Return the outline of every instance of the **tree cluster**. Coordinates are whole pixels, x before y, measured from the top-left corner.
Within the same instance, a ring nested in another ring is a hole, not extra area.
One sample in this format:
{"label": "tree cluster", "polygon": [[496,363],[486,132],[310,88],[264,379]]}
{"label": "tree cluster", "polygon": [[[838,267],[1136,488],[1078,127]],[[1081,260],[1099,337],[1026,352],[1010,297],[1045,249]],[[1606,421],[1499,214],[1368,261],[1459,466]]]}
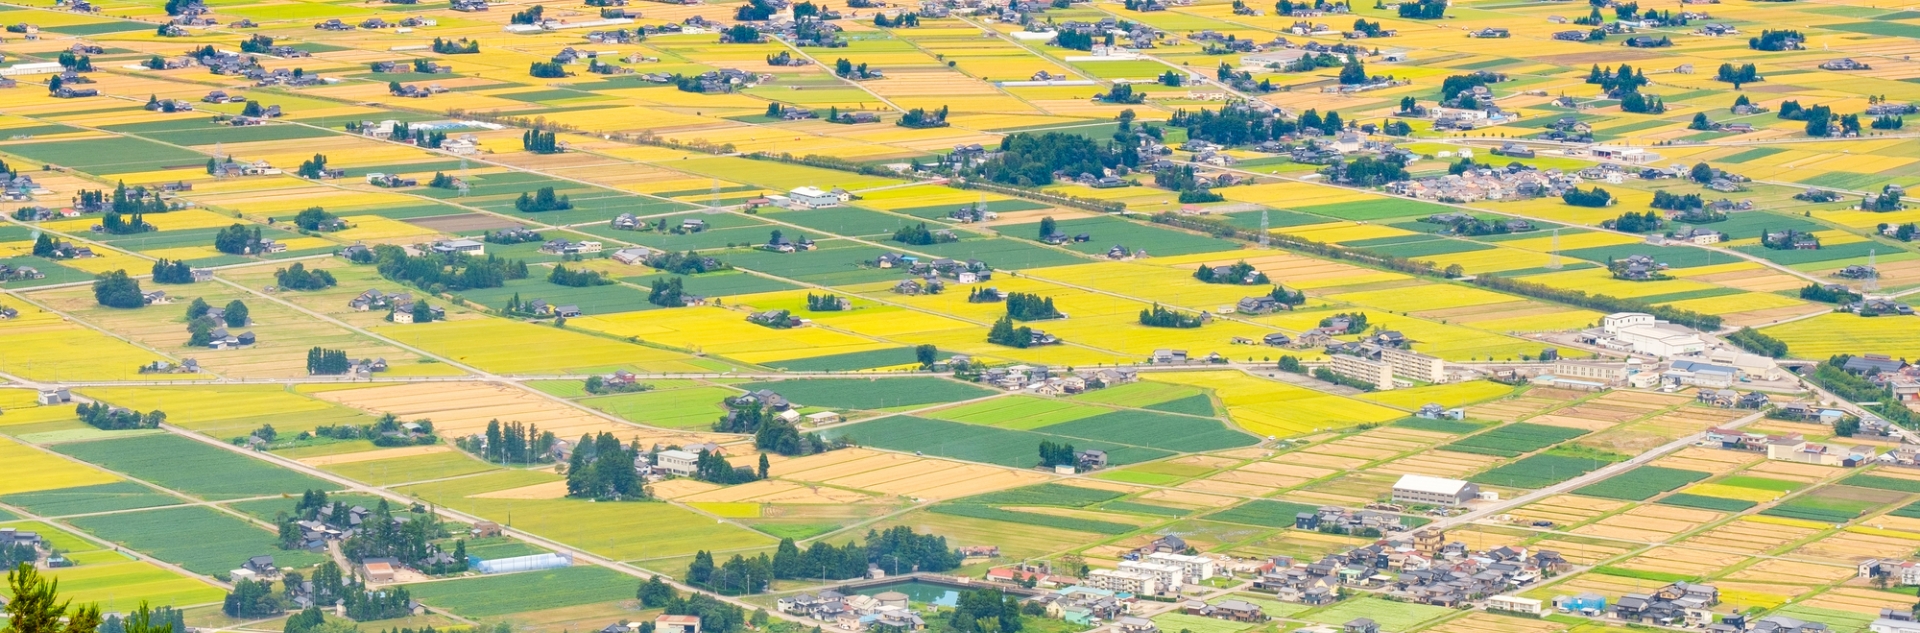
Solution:
{"label": "tree cluster", "polygon": [[546,132],[536,129],[530,129],[523,133],[522,145],[524,150],[538,154],[546,154],[559,153],[561,149],[558,144],[556,133],[552,132]]}
{"label": "tree cluster", "polygon": [[891,239],[904,244],[915,245],[929,245],[956,242],[960,239],[949,231],[931,231],[924,221],[915,225],[901,227],[895,231]]}
{"label": "tree cluster", "polygon": [[570,75],[563,64],[556,62],[546,61],[548,62],[535,61],[530,63],[529,71],[529,75],[536,78],[563,78]]}
{"label": "tree cluster", "polygon": [[1016,132],[1003,139],[997,156],[973,168],[969,173],[997,183],[1028,187],[1053,184],[1055,172],[1070,174],[1090,173],[1098,174],[1110,167],[1123,166],[1119,151],[1110,146],[1104,148],[1095,141],[1079,134],[1052,132],[1039,134]]}
{"label": "tree cluster", "polygon": [[1178,109],[1168,122],[1169,126],[1187,130],[1188,138],[1232,146],[1252,144],[1279,139],[1298,130],[1298,125],[1273,114],[1257,112],[1249,108],[1224,108],[1213,110],[1203,108],[1194,112]]}
{"label": "tree cluster", "polygon": [[[722,485],[732,485],[749,483],[765,478],[765,473],[758,473],[750,467],[734,467],[723,454],[715,451],[703,450],[698,455],[693,476],[697,479],[711,483]],[[766,463],[763,456],[762,463]]]}
{"label": "tree cluster", "polygon": [[1030,293],[1014,292],[1006,296],[1006,315],[1014,320],[1027,321],[1064,318],[1062,314],[1055,308],[1052,298]]}
{"label": "tree cluster", "polygon": [[847,309],[849,304],[848,300],[837,295],[829,294],[816,295],[809,293],[807,297],[808,310],[812,312],[831,311],[842,311]]}
{"label": "tree cluster", "polygon": [[316,346],[310,349],[307,356],[306,366],[307,372],[311,375],[335,375],[344,374],[351,370],[352,362],[344,350],[336,349],[328,349]]}
{"label": "tree cluster", "polygon": [[1730,63],[1724,63],[1717,69],[1716,80],[1732,83],[1735,89],[1739,89],[1743,84],[1763,81],[1762,77],[1758,75],[1756,64],[1747,63],[1737,67]]}
{"label": "tree cluster", "polygon": [[668,279],[656,279],[652,282],[649,292],[648,300],[651,304],[664,307],[685,307],[683,277],[674,276]]}
{"label": "tree cluster", "polygon": [[1798,49],[1805,40],[1805,36],[1797,30],[1782,30],[1764,29],[1760,35],[1749,39],[1749,47],[1754,50],[1775,52],[1780,51]]}
{"label": "tree cluster", "polygon": [[1033,333],[1032,328],[1024,326],[1015,326],[1011,316],[1005,316],[995,322],[991,328],[987,339],[989,343],[1017,348],[1026,348],[1032,346]]}
{"label": "tree cluster", "polygon": [[[1691,193],[1683,194],[1675,194],[1664,191],[1656,191],[1653,199],[1650,203],[1651,207],[1657,209],[1680,211],[1703,209],[1705,204],[1704,199],[1698,194]],[[1622,228],[1621,230],[1633,232],[1645,232]]]}
{"label": "tree cluster", "polygon": [[215,236],[213,246],[218,252],[235,255],[244,255],[259,254],[262,250],[262,239],[260,227],[252,227],[239,223],[235,223],[217,232]]}
{"label": "tree cluster", "polygon": [[1853,303],[1853,301],[1860,301],[1860,293],[1847,290],[1847,286],[1839,286],[1839,284],[1820,284],[1820,282],[1813,282],[1801,289],[1801,299],[1823,303]]}
{"label": "tree cluster", "polygon": [[1150,308],[1141,310],[1138,319],[1139,323],[1145,326],[1152,327],[1189,329],[1201,327],[1203,322],[1200,316],[1166,308],[1155,302]]}
{"label": "tree cluster", "polygon": [[495,419],[489,421],[483,435],[455,441],[465,450],[491,462],[506,464],[527,464],[546,463],[553,461],[552,450],[559,440],[553,432],[540,430],[537,424],[529,425],[514,421],[502,423]]}
{"label": "tree cluster", "polygon": [[1656,211],[1636,212],[1629,211],[1622,214],[1616,218],[1602,222],[1602,227],[1619,231],[1633,233],[1648,233],[1661,230],[1665,223],[1664,215]]}
{"label": "tree cluster", "polygon": [[647,258],[645,264],[652,268],[678,275],[693,275],[730,268],[727,264],[711,257],[704,256],[690,250],[683,252],[664,251]]}
{"label": "tree cluster", "polygon": [[949,125],[947,121],[948,107],[943,105],[939,110],[929,111],[923,108],[913,108],[904,113],[901,118],[896,120],[897,126],[915,129],[923,129],[945,127]]}
{"label": "tree cluster", "polygon": [[1203,263],[1196,270],[1192,277],[1204,283],[1235,285],[1265,285],[1271,283],[1266,275],[1244,260],[1240,260],[1234,264],[1230,265],[1225,273],[1217,272],[1213,266]]}
{"label": "tree cluster", "polygon": [[1399,17],[1407,19],[1420,19],[1427,20],[1444,18],[1447,7],[1447,0],[1419,0],[1415,2],[1402,2],[1398,7],[1397,12]]}
{"label": "tree cluster", "polygon": [[516,210],[525,213],[531,213],[551,211],[568,210],[573,208],[568,195],[562,194],[556,195],[555,190],[550,186],[540,188],[533,193],[523,192],[514,202]]}
{"label": "tree cluster", "polygon": [[275,274],[277,284],[281,289],[300,290],[319,290],[334,287],[337,283],[336,279],[328,271],[321,269],[307,269],[303,263],[297,262],[290,267],[277,270]]}
{"label": "tree cluster", "polygon": [[648,499],[649,494],[635,467],[638,456],[637,447],[623,445],[612,433],[604,432],[596,436],[584,434],[576,444],[569,458],[566,475],[568,496],[607,501]]}
{"label": "tree cluster", "polygon": [[1041,468],[1051,469],[1057,466],[1078,466],[1077,450],[1069,443],[1058,443],[1044,440],[1039,443],[1038,452]]}
{"label": "tree cluster", "polygon": [[167,416],[163,411],[156,409],[145,413],[95,402],[76,404],[76,415],[83,422],[98,429],[107,430],[153,429],[166,421]]}
{"label": "tree cluster", "polygon": [[608,278],[600,271],[585,269],[568,269],[563,265],[556,265],[549,274],[547,280],[553,284],[570,287],[588,287],[615,284],[614,280]]}
{"label": "tree cluster", "polygon": [[[432,512],[418,513],[404,521],[396,521],[387,500],[383,498],[371,509],[371,513],[361,524],[359,530],[341,544],[341,550],[348,560],[357,562],[372,558],[394,558],[406,565],[433,574],[465,572],[466,563],[464,555],[450,563],[432,564],[427,562],[441,550],[433,542],[450,536],[450,532],[443,522]],[[373,604],[369,608],[384,609],[383,604]],[[464,542],[455,545],[464,549]]]}
{"label": "tree cluster", "polygon": [[1600,187],[1594,187],[1589,190],[1582,190],[1576,187],[1563,194],[1561,199],[1568,205],[1584,207],[1604,207],[1612,204],[1613,199],[1610,193]]}
{"label": "tree cluster", "polygon": [[[464,38],[456,40],[450,38],[443,40],[436,36],[431,45],[431,51],[440,54],[477,54],[480,50],[480,43],[476,40],[471,40]],[[427,60],[416,60],[415,65],[417,69],[421,62]]]}
{"label": "tree cluster", "polygon": [[409,255],[400,246],[380,245],[374,248],[377,270],[383,277],[393,281],[409,284],[432,293],[473,289],[501,287],[507,280],[528,278],[528,269],[524,261],[503,259],[491,254],[481,258],[458,253]]}
{"label": "tree cluster", "polygon": [[116,270],[98,275],[92,286],[97,303],[102,306],[126,309],[139,308],[145,306],[145,298],[138,280],[129,276],[124,270]]}
{"label": "tree cluster", "polygon": [[332,231],[345,228],[345,223],[332,213],[326,211],[321,207],[316,206],[307,208],[296,215],[294,219],[295,225],[304,230],[311,231]]}
{"label": "tree cluster", "polygon": [[162,258],[155,261],[152,267],[152,279],[155,283],[166,284],[186,284],[193,283],[192,268],[185,260],[170,260]]}
{"label": "tree cluster", "polygon": [[513,13],[510,17],[510,24],[523,25],[531,25],[539,23],[543,18],[544,7],[540,5],[533,5],[526,9]]}

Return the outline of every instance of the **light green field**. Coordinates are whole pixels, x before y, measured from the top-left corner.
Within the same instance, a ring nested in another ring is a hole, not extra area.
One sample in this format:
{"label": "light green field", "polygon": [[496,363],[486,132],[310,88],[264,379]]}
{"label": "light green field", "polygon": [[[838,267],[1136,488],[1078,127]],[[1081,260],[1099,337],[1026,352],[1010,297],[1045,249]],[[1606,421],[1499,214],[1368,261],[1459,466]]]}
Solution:
{"label": "light green field", "polygon": [[473,495],[556,480],[550,472],[505,471],[398,489],[402,492],[432,502],[535,533],[563,544],[619,560],[641,560],[690,554],[698,550],[731,550],[775,544],[771,537],[729,524],[719,523],[691,511],[661,502],[633,502],[599,503],[570,499],[511,499],[478,497]]}
{"label": "light green field", "polygon": [[740,395],[740,391],[721,387],[695,387],[585,398],[579,403],[640,424],[666,428],[698,430],[707,430],[726,413],[721,404],[725,398]]}
{"label": "light green field", "polygon": [[1081,419],[1111,412],[1105,408],[1078,404],[1065,400],[1019,396],[977,402],[929,414],[932,418],[1019,430],[1028,430],[1062,422]]}

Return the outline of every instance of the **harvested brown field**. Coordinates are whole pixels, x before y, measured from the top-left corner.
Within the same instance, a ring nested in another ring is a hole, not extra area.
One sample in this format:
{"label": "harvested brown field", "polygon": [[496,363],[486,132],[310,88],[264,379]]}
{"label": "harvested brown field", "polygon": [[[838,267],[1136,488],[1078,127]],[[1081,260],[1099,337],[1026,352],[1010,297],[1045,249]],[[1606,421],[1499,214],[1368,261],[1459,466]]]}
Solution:
{"label": "harvested brown field", "polygon": [[1612,420],[1570,416],[1555,412],[1555,413],[1537,416],[1527,420],[1528,423],[1555,426],[1593,431],[1601,431],[1614,427],[1618,422]]}
{"label": "harvested brown field", "polygon": [[769,471],[777,478],[806,483],[814,483],[926,499],[947,499],[1047,481],[1048,477],[1040,473],[984,465],[963,463],[855,448],[790,460]]}
{"label": "harvested brown field", "polygon": [[1843,531],[1802,546],[1792,553],[1797,556],[1853,564],[1870,558],[1887,559],[1903,559],[1920,546],[1920,536],[1906,537],[1897,532],[1866,533],[1853,531]]}
{"label": "harvested brown field", "polygon": [[658,498],[673,500],[722,488],[722,486],[689,478],[676,478],[649,484],[649,490]]}
{"label": "harvested brown field", "polygon": [[1864,615],[1877,616],[1884,607],[1904,611],[1911,607],[1910,597],[1895,594],[1852,587],[1838,587],[1824,593],[1807,598],[1800,603],[1807,606],[1860,613]]}
{"label": "harvested brown field", "polygon": [[1405,452],[1419,448],[1419,444],[1411,444],[1405,448],[1398,448],[1375,446],[1369,446],[1364,442],[1353,441],[1354,437],[1309,447],[1300,452],[1319,455],[1329,455],[1355,459],[1361,464],[1393,457]]}
{"label": "harvested brown field", "polygon": [[1271,493],[1274,489],[1260,484],[1225,481],[1214,479],[1202,479],[1185,482],[1175,486],[1179,489],[1201,493],[1208,493],[1241,497],[1254,497],[1263,496]]}
{"label": "harvested brown field", "polygon": [[1842,474],[1844,469],[1837,467],[1770,460],[1746,469],[1745,474],[1760,475],[1780,479],[1803,482],[1815,482]]}
{"label": "harvested brown field", "polygon": [[477,213],[460,214],[410,219],[407,223],[445,233],[455,233],[468,231],[493,230],[523,226],[507,218]]}
{"label": "harvested brown field", "polygon": [[1761,582],[1785,582],[1815,584],[1824,584],[1855,576],[1858,570],[1852,566],[1828,565],[1780,559],[1766,559],[1726,576],[1728,579]]}
{"label": "harvested brown field", "polygon": [[1138,499],[1155,503],[1193,509],[1225,507],[1243,500],[1235,497],[1171,490],[1157,490],[1141,495]]}
{"label": "harvested brown field", "polygon": [[1633,578],[1588,572],[1579,575],[1561,584],[1555,586],[1555,592],[1570,594],[1585,592],[1590,592],[1611,596],[1616,596],[1628,593],[1649,593],[1669,583],[1663,581]]}
{"label": "harvested brown field", "polygon": [[1721,552],[1696,548],[1667,546],[1662,546],[1613,565],[1627,569],[1694,576],[1709,576],[1724,568],[1748,560],[1746,554]]}
{"label": "harvested brown field", "polygon": [[451,446],[441,445],[430,445],[382,449],[343,454],[319,456],[297,460],[304,464],[316,467],[423,455],[447,452],[454,450]]}
{"label": "harvested brown field", "polygon": [[680,497],[675,500],[686,502],[747,502],[793,504],[849,504],[879,502],[883,499],[878,496],[847,489],[777,480],[762,480],[754,482],[705,491]]}
{"label": "harvested brown field", "polygon": [[1468,417],[1472,418],[1508,422],[1520,420],[1583,397],[1585,393],[1576,391],[1544,388],[1534,388],[1517,397],[1476,405],[1468,409]]}
{"label": "harvested brown field", "polygon": [[1343,470],[1352,470],[1375,460],[1369,459],[1337,456],[1313,451],[1314,446],[1309,448],[1283,455],[1279,459],[1289,462],[1328,467]]}
{"label": "harvested brown field", "polygon": [[1722,518],[1723,513],[1666,506],[1640,506],[1575,529],[1574,533],[1647,542],[1664,542],[1678,534],[1695,529],[1704,524]]}
{"label": "harvested brown field", "polygon": [[1758,453],[1694,447],[1688,447],[1655,461],[1651,465],[1663,467],[1706,472],[1718,475],[1734,471],[1741,467],[1764,459],[1764,455]]}
{"label": "harvested brown field", "polygon": [[1456,478],[1488,468],[1501,460],[1492,456],[1437,450],[1423,452],[1373,467],[1370,472],[1399,475],[1404,474],[1418,474],[1442,477]]}
{"label": "harvested brown field", "polygon": [[608,420],[512,386],[475,382],[440,382],[393,385],[316,392],[313,397],[380,414],[391,413],[403,419],[432,418],[437,432],[444,436],[455,437],[482,433],[489,421],[522,422],[561,437],[574,438],[587,433],[612,432],[623,441],[637,441],[641,444],[690,444],[710,441],[727,442],[737,438],[714,434],[671,431]]}
{"label": "harvested brown field", "polygon": [[1510,511],[1509,514],[1522,521],[1546,520],[1554,522],[1559,527],[1583,522],[1626,506],[1627,502],[1570,495],[1559,495]]}
{"label": "harvested brown field", "polygon": [[1550,633],[1565,629],[1564,625],[1539,619],[1504,616],[1485,612],[1475,612],[1466,616],[1453,619],[1425,630],[1434,633]]}
{"label": "harvested brown field", "polygon": [[1704,547],[1755,554],[1770,551],[1815,533],[1815,529],[1758,521],[1748,517],[1744,517],[1701,534],[1684,542]]}
{"label": "harvested brown field", "polygon": [[1587,539],[1571,540],[1548,538],[1534,542],[1533,546],[1539,549],[1556,551],[1569,561],[1579,565],[1592,565],[1604,560],[1613,558],[1632,550],[1633,546],[1622,543],[1610,543],[1603,544],[1591,542]]}

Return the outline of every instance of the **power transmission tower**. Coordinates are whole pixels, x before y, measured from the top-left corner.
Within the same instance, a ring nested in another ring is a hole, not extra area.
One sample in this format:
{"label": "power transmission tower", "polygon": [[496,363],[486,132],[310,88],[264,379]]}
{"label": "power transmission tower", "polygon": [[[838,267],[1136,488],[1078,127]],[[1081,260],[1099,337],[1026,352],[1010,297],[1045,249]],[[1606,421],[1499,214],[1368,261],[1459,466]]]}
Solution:
{"label": "power transmission tower", "polygon": [[1560,254],[1560,239],[1559,228],[1553,230],[1550,254],[1550,260],[1547,265],[1546,268],[1557,270],[1562,268],[1562,264]]}
{"label": "power transmission tower", "polygon": [[1863,291],[1869,293],[1879,291],[1878,274],[1875,262],[1876,258],[1876,253],[1874,249],[1870,249],[1867,267],[1867,273],[1863,285]]}
{"label": "power transmission tower", "polygon": [[717,178],[712,180],[711,187],[711,197],[708,212],[715,212],[719,210],[720,204],[720,182]]}
{"label": "power transmission tower", "polygon": [[1258,242],[1262,247],[1266,247],[1270,245],[1270,232],[1269,211],[1264,209],[1261,214],[1260,233],[1258,238]]}

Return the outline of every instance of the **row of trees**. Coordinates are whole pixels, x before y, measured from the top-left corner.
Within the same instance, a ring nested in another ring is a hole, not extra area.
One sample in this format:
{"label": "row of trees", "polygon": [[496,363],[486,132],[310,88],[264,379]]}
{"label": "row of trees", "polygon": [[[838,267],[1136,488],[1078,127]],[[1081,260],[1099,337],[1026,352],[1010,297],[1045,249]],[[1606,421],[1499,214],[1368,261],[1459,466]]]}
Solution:
{"label": "row of trees", "polygon": [[548,281],[553,284],[570,287],[586,287],[615,284],[616,283],[599,271],[587,269],[568,269],[563,265],[555,265],[548,275]]}
{"label": "row of trees", "polygon": [[152,267],[152,279],[155,283],[168,284],[186,284],[193,283],[192,268],[185,260],[169,260],[164,257],[155,261]]}
{"label": "row of trees", "polygon": [[345,351],[341,349],[328,349],[316,346],[310,349],[307,356],[306,366],[307,372],[311,375],[336,375],[348,373],[352,366],[352,362]]}
{"label": "row of trees", "polygon": [[308,291],[324,289],[334,287],[338,281],[328,271],[321,269],[307,269],[303,263],[297,262],[288,268],[276,270],[275,276],[278,286],[283,289]]}
{"label": "row of trees", "polygon": [[1076,451],[1073,445],[1069,443],[1059,443],[1043,440],[1038,446],[1038,454],[1040,461],[1040,467],[1049,469],[1059,466],[1078,466],[1078,461]]}
{"label": "row of trees", "polygon": [[1015,292],[1006,296],[1006,314],[1013,319],[1023,321],[1056,319],[1065,317],[1055,307],[1052,298],[1030,293]]}

